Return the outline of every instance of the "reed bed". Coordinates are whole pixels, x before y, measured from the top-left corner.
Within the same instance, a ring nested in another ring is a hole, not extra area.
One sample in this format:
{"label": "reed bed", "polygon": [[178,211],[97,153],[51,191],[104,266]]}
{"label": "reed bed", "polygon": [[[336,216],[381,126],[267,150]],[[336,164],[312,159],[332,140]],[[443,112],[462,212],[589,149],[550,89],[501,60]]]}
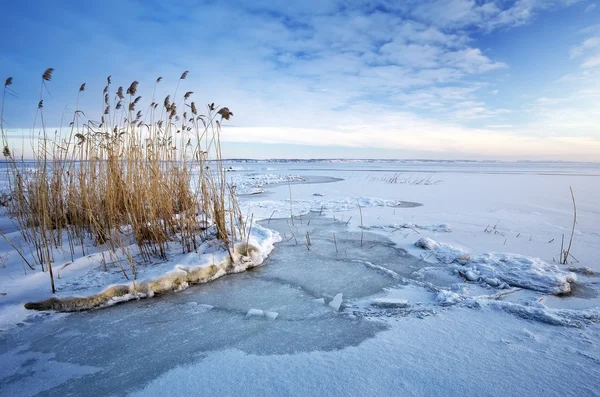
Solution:
{"label": "reed bed", "polygon": [[[3,126],[5,97],[13,82],[11,77],[5,81],[0,118],[0,127],[11,200],[6,201],[9,212],[17,223],[25,244],[15,248],[28,267],[49,273],[53,292],[55,292],[53,267],[56,252],[67,250],[72,259],[86,254],[86,245],[103,246],[127,279],[136,279],[136,263],[142,261],[165,260],[173,248],[180,248],[183,253],[195,251],[206,238],[214,239],[232,255],[234,242],[244,238],[247,227],[243,222],[233,191],[227,186],[222,161],[220,136],[222,123],[234,116],[228,108],[209,104],[200,112],[189,91],[178,97],[177,90],[188,74],[187,70],[181,75],[174,94],[159,102],[155,97],[144,106],[135,81],[126,87],[114,87],[109,76],[102,94],[103,110],[96,121],[87,118],[79,108],[79,98],[87,92],[83,83],[77,92],[77,105],[69,124],[51,132],[46,127],[44,119],[44,93],[48,89],[54,70],[50,68],[42,73],[40,95],[35,121],[29,133],[33,159],[14,156]],[[154,83],[154,89],[163,80],[160,76]]]}

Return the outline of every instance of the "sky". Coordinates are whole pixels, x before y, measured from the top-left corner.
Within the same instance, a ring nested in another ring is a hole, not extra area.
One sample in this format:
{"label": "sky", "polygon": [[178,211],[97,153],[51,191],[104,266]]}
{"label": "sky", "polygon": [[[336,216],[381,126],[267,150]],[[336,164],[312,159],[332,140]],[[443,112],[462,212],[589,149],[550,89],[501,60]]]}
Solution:
{"label": "sky", "polygon": [[[225,158],[394,158],[600,161],[600,6],[590,0],[413,0],[193,1],[122,0],[36,1],[2,2],[0,17],[0,79],[14,77],[4,104],[3,126],[17,152],[33,123],[40,95],[41,74],[49,66],[56,70],[43,92],[45,121],[48,128],[59,128],[62,119],[71,119],[76,103],[89,119],[100,119],[106,76],[112,75],[113,84],[127,87],[134,79],[140,82],[139,93],[151,99],[157,76],[165,79],[156,87],[157,98],[173,93],[183,71],[190,70],[182,86],[199,103],[215,103],[229,107],[235,115],[222,131]],[[86,89],[77,100],[80,84],[86,83]]]}

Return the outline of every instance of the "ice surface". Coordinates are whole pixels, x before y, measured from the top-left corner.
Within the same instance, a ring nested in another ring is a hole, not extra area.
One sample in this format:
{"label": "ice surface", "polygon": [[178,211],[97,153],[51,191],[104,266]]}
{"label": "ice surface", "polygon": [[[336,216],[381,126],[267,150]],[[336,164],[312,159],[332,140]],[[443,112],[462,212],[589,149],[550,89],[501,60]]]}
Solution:
{"label": "ice surface", "polygon": [[101,368],[67,362],[57,361],[55,353],[44,353],[31,351],[29,346],[25,344],[12,351],[0,353],[0,376],[0,396],[26,396],[44,392],[65,383],[82,377],[100,372]]}
{"label": "ice surface", "polygon": [[[49,395],[79,394],[84,389],[87,395],[109,395],[117,385],[123,394],[137,388],[176,366],[194,361],[214,351],[232,348],[256,355],[293,354],[314,351],[334,351],[357,345],[388,328],[386,324],[362,320],[345,314],[341,299],[366,297],[387,287],[402,285],[402,280],[360,262],[374,253],[387,261],[379,265],[409,272],[421,262],[405,254],[383,237],[364,233],[364,247],[360,247],[360,234],[346,231],[344,223],[313,214],[312,219],[306,218],[289,227],[286,220],[272,220],[268,226],[280,231],[296,230],[299,236],[309,231],[312,242],[309,249],[288,239],[266,259],[264,266],[242,273],[227,276],[200,286],[193,286],[182,292],[116,306],[98,311],[75,313],[49,321],[33,319],[28,325],[0,335],[0,344],[7,352],[26,341],[33,341],[28,351],[56,354],[56,360],[73,362],[83,366],[101,368],[98,376],[82,377],[54,387]],[[336,233],[339,253],[336,257],[333,242],[329,233]],[[142,364],[145,371],[135,370]],[[73,336],[64,338],[66,331]]]}
{"label": "ice surface", "polygon": [[[569,347],[556,343],[556,328],[540,323],[529,323],[501,312],[474,312],[468,309],[457,309],[452,312],[425,318],[406,317],[397,325],[360,344],[337,351],[315,351],[289,355],[264,356],[251,354],[237,349],[230,349],[214,352],[191,364],[178,366],[154,380],[131,396],[197,395],[276,396],[389,396],[437,396],[483,396],[557,395],[597,396],[597,380],[600,375],[598,342],[578,335],[579,330],[564,330],[563,340],[569,340]],[[490,324],[502,324],[491,328]]]}

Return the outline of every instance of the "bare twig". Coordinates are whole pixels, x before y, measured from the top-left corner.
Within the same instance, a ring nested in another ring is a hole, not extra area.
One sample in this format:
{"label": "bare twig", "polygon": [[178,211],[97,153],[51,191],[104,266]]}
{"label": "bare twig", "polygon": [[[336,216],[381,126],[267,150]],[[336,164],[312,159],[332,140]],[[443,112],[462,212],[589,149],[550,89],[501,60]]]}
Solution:
{"label": "bare twig", "polygon": [[563,254],[563,259],[561,263],[563,264],[567,264],[571,249],[575,230],[575,228],[577,221],[577,215],[576,204],[572,187],[570,185],[570,190],[572,198],[573,206],[573,222],[571,234],[569,241],[569,244],[566,250]]}
{"label": "bare twig", "polygon": [[333,234],[333,238],[336,251],[336,255],[338,253],[338,249],[337,245],[336,236],[334,232]]}

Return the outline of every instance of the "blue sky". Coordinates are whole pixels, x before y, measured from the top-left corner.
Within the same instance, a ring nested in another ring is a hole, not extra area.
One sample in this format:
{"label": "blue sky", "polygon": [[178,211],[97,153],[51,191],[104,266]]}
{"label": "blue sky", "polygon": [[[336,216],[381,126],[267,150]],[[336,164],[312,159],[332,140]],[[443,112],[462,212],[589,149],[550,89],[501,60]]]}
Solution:
{"label": "blue sky", "polygon": [[113,84],[126,86],[138,79],[142,97],[150,98],[157,76],[165,77],[157,91],[158,97],[172,93],[183,70],[191,71],[185,85],[199,103],[215,102],[227,106],[236,114],[223,134],[226,157],[342,157],[474,159],[539,159],[600,161],[600,9],[593,0],[500,0],[487,2],[474,0],[374,1],[183,1],[32,1],[4,2],[0,15],[0,78],[11,76],[15,79],[5,105],[4,125],[15,145],[31,126],[39,98],[40,75],[48,66],[56,69],[43,104],[48,127],[58,127],[62,116],[73,112],[80,83],[88,84],[79,105],[91,119],[99,119],[106,76],[112,74]]}

